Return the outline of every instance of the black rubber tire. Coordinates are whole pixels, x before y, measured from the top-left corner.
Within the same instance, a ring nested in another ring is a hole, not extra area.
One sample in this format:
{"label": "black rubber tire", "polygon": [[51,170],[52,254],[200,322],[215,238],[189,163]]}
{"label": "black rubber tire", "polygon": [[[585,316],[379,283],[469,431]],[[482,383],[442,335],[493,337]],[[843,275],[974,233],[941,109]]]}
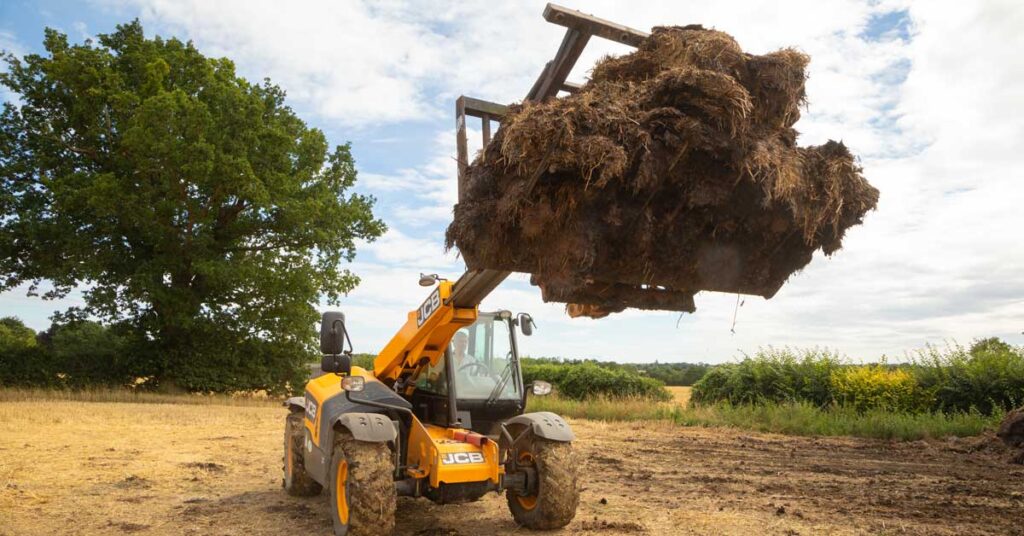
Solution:
{"label": "black rubber tire", "polygon": [[[397,495],[394,480],[394,463],[391,451],[386,443],[372,443],[357,441],[346,431],[339,430],[335,436],[329,481],[330,492],[330,508],[335,536],[389,536],[394,532]],[[348,523],[342,521],[339,509],[337,482],[342,462],[346,463],[347,477],[345,481],[345,499],[348,509]]]}
{"label": "black rubber tire", "polygon": [[[570,523],[574,517],[579,503],[579,469],[577,459],[571,443],[551,441],[536,437],[532,437],[527,445],[518,449],[517,454],[522,461],[524,456],[531,458],[527,463],[532,463],[537,472],[538,486],[536,495],[524,497],[512,489],[506,490],[506,498],[511,512],[516,523],[527,528],[537,530],[549,530],[561,528]],[[524,505],[524,501],[532,502],[532,508]]]}
{"label": "black rubber tire", "polygon": [[323,487],[311,477],[306,470],[303,459],[305,444],[304,414],[300,412],[291,412],[285,419],[283,470],[284,475],[282,484],[288,495],[304,497],[314,496],[320,494]]}

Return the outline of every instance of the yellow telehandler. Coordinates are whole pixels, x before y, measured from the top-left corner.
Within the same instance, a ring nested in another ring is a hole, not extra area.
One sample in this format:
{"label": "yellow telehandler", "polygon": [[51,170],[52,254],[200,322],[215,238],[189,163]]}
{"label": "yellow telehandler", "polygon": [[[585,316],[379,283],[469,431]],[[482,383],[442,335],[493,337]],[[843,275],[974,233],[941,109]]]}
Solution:
{"label": "yellow telehandler", "polygon": [[578,476],[571,445],[574,436],[568,424],[554,413],[523,413],[528,394],[547,394],[551,386],[540,381],[524,387],[518,359],[516,331],[529,335],[533,326],[531,316],[503,311],[480,313],[476,307],[461,307],[452,300],[453,284],[442,279],[421,307],[411,313],[404,327],[376,358],[373,372],[351,364],[343,314],[324,312],[321,328],[322,370],[327,373],[308,382],[304,396],[290,399],[285,431],[284,486],[289,494],[304,496],[329,490],[335,534],[379,535],[392,534],[397,496],[424,497],[441,504],[474,501],[489,492],[505,492],[512,515],[518,524],[537,530],[564,527],[573,518],[578,501]]}
{"label": "yellow telehandler", "polygon": [[[406,323],[376,357],[371,371],[351,364],[351,345],[342,312],[324,312],[320,330],[323,375],[308,381],[304,396],[288,399],[284,441],[284,488],[291,495],[310,496],[328,490],[335,534],[357,536],[392,534],[398,496],[424,497],[441,504],[475,501],[489,492],[504,492],[513,518],[519,525],[532,529],[556,529],[572,521],[579,501],[579,472],[572,449],[573,433],[564,419],[550,412],[524,413],[528,395],[547,395],[552,386],[542,381],[524,385],[519,362],[516,332],[530,336],[535,325],[528,313],[478,312],[479,303],[510,274],[502,270],[470,270],[454,282],[433,275],[421,276],[420,284],[434,288],[420,307],[409,313]],[[567,28],[561,47],[528,94],[527,101],[554,98],[561,91],[572,92],[578,87],[565,80],[592,34],[634,46],[648,34],[548,3],[543,17]],[[490,121],[500,121],[506,106],[461,96],[456,104],[460,193],[468,160],[466,116],[481,118],[484,145],[490,141]]]}

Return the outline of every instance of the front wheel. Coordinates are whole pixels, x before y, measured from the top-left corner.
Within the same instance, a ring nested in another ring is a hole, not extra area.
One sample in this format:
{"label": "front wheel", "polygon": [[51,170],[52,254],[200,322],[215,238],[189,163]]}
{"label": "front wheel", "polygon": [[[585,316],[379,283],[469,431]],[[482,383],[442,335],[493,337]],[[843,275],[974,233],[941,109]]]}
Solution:
{"label": "front wheel", "polygon": [[330,504],[335,536],[390,536],[394,531],[397,496],[393,477],[394,467],[391,451],[385,443],[372,443],[357,441],[346,431],[338,431],[334,445],[329,483],[331,495]]}
{"label": "front wheel", "polygon": [[292,412],[286,418],[284,440],[283,473],[283,487],[288,494],[295,496],[314,496],[320,494],[323,487],[318,483],[307,473],[304,463],[305,434],[304,427],[304,414],[300,412]]}
{"label": "front wheel", "polygon": [[506,498],[515,522],[530,529],[541,530],[557,529],[566,526],[574,518],[579,501],[579,484],[578,465],[571,443],[550,441],[534,436],[527,445],[516,452],[518,465],[533,467],[537,475],[537,485],[530,495],[524,495],[512,489],[506,490]]}

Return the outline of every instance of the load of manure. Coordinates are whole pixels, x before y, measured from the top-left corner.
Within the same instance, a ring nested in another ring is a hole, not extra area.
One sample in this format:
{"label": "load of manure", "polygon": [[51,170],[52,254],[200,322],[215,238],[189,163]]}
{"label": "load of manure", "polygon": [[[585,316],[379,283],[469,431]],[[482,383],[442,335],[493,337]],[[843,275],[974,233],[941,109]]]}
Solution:
{"label": "load of manure", "polygon": [[807,55],[790,48],[759,56],[744,53],[730,34],[695,26],[657,27],[633,54],[601,60],[580,92],[563,98],[513,105],[491,142],[467,169],[465,186],[446,235],[448,247],[457,246],[470,269],[485,268],[529,273],[546,301],[566,302],[571,315],[599,317],[628,308],[694,311],[693,294],[705,290],[772,297],[792,274],[806,266],[819,248],[828,256],[839,249],[845,232],[877,205],[879,191],[866,181],[851,152],[840,142],[830,141],[821,146],[797,147],[794,126],[804,103]]}

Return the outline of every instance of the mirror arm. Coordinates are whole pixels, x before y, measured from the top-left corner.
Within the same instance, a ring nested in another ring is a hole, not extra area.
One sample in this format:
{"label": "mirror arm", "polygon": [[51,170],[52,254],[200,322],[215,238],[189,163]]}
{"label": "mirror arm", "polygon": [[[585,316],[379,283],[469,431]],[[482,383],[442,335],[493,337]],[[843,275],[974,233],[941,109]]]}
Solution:
{"label": "mirror arm", "polygon": [[[340,319],[335,319],[332,324],[332,333],[336,330],[339,323],[341,324],[342,344],[342,354],[351,354],[354,347],[353,346],[351,340],[344,322]],[[347,352],[344,349],[344,345],[346,341],[349,348]]]}
{"label": "mirror arm", "polygon": [[526,409],[530,395],[534,394],[533,393],[533,382],[529,382],[531,383],[527,385],[524,385],[523,402],[523,411],[526,411]]}

